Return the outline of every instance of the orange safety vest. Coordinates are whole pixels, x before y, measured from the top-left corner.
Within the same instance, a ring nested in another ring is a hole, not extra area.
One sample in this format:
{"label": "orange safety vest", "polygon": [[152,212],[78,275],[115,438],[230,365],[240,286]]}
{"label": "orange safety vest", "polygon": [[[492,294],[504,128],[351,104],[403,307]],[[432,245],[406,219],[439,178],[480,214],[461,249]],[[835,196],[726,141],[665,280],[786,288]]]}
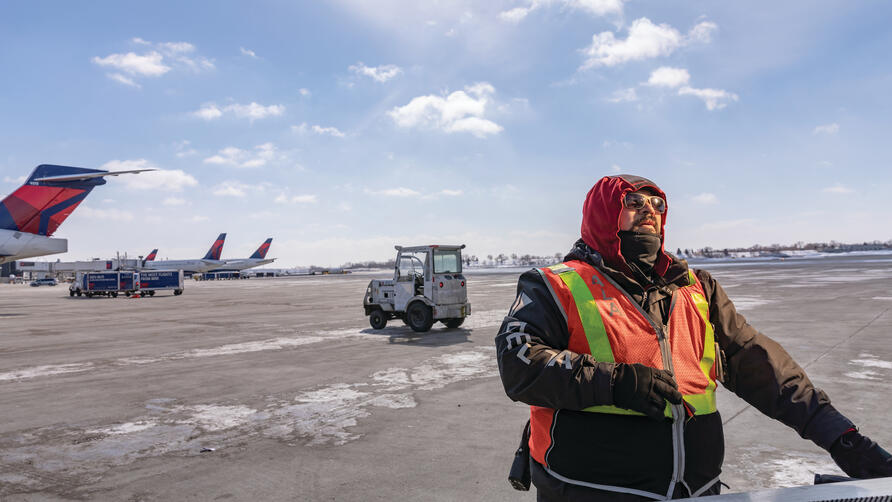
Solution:
{"label": "orange safety vest", "polygon": [[[665,327],[653,322],[636,302],[607,276],[585,262],[574,260],[539,270],[566,320],[569,334],[568,350],[583,354],[591,354],[597,362],[639,363],[655,368],[672,370],[685,403],[699,416],[716,412],[715,393],[716,384],[714,331],[708,316],[708,306],[702,286],[691,270],[688,274],[689,284],[673,293],[668,323]],[[554,409],[531,406],[531,428],[530,445],[532,457],[547,468],[545,455],[552,442],[551,432]],[[638,412],[609,405],[584,408],[586,412],[644,416]],[[665,416],[679,420],[685,415],[680,405],[672,406],[667,402]]]}

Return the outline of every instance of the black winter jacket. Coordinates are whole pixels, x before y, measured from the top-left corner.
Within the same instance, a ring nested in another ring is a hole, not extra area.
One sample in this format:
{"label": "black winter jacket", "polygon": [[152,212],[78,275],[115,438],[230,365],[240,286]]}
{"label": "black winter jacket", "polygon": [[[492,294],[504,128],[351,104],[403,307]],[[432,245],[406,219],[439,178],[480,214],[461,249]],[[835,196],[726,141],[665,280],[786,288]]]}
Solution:
{"label": "black winter jacket", "polygon": [[[513,400],[556,410],[553,442],[547,458],[549,474],[564,482],[573,484],[622,486],[637,491],[666,495],[675,469],[683,469],[681,477],[690,495],[717,483],[723,458],[723,435],[720,413],[697,416],[685,423],[683,463],[678,467],[672,441],[672,421],[659,422],[645,417],[593,413],[578,411],[593,405],[613,404],[613,363],[598,362],[589,354],[570,353],[571,369],[562,364],[547,365],[557,352],[566,351],[570,333],[540,273],[534,269],[520,276],[517,298],[495,339],[501,377],[507,395]],[[814,387],[803,370],[779,344],[752,328],[737,311],[723,289],[708,272],[695,269],[709,306],[709,318],[726,361],[724,385],[766,415],[794,428],[800,435],[826,449],[853,424],[833,408],[824,392]],[[599,254],[579,240],[565,260],[582,260],[610,276],[656,322],[666,325],[672,293],[687,283],[688,263],[674,258],[668,272],[655,284],[643,285],[604,264]],[[507,337],[523,329],[525,344],[513,343]]]}

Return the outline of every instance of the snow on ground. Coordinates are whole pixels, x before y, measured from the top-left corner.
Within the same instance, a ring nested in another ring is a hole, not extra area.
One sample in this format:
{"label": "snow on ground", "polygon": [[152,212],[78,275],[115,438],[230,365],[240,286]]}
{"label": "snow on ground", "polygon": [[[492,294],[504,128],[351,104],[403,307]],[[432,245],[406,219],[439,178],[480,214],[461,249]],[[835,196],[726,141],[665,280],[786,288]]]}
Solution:
{"label": "snow on ground", "polygon": [[80,475],[98,476],[111,467],[171,452],[198,454],[202,448],[212,445],[218,450],[234,445],[246,434],[258,432],[268,437],[289,441],[300,441],[310,445],[328,444],[341,445],[359,438],[360,434],[350,430],[371,414],[373,408],[403,409],[416,407],[415,392],[438,389],[459,382],[496,376],[498,372],[493,362],[493,347],[486,347],[429,358],[413,367],[394,367],[372,373],[365,381],[336,383],[300,392],[291,399],[272,396],[262,398],[268,405],[259,409],[236,403],[207,403],[187,406],[178,405],[168,398],[153,399],[146,404],[146,415],[121,423],[81,428],[75,425],[34,429],[17,441],[18,445],[0,450],[0,463],[34,475],[34,479],[18,479],[17,484],[27,484],[40,479],[40,472],[76,471]]}
{"label": "snow on ground", "polygon": [[[38,366],[0,373],[0,383],[17,381],[40,377],[44,377],[134,365],[154,364],[185,359],[226,356],[254,352],[282,350],[337,339],[360,338],[387,342],[388,338],[375,335],[383,332],[406,333],[410,328],[399,326],[376,331],[369,328],[353,328],[313,332],[291,337],[283,337],[176,352],[153,356],[136,356],[120,358],[110,361],[101,361]],[[506,313],[508,309],[478,312],[474,312],[466,320],[461,329],[471,330],[491,327],[493,337]],[[435,332],[431,334],[422,336],[436,336]],[[395,325],[401,321],[390,321]]]}

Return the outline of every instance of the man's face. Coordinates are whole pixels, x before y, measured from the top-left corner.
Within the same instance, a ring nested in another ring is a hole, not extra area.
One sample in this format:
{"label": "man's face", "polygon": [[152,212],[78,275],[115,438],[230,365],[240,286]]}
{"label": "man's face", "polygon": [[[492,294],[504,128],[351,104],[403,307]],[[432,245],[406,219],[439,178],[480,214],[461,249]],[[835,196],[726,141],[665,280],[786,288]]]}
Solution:
{"label": "man's face", "polygon": [[632,193],[644,195],[646,201],[642,208],[636,209],[628,208],[624,203],[621,210],[619,222],[620,224],[620,230],[659,234],[661,233],[662,215],[656,212],[650,202],[650,198],[653,194],[646,190],[640,190]]}

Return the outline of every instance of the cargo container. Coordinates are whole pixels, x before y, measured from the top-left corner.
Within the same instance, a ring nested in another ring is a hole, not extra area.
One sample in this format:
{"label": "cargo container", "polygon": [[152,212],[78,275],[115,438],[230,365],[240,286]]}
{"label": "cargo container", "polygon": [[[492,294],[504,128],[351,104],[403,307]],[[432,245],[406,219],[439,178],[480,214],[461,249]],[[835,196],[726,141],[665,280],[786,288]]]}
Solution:
{"label": "cargo container", "polygon": [[78,272],[75,280],[69,287],[69,296],[85,296],[89,297],[98,296],[104,296],[117,297],[119,293],[132,294],[139,289],[139,273],[131,271],[112,271],[108,272]]}
{"label": "cargo container", "polygon": [[144,270],[139,273],[139,288],[141,296],[154,296],[156,291],[165,290],[172,290],[174,295],[179,295],[183,293],[184,287],[184,272],[181,270]]}

